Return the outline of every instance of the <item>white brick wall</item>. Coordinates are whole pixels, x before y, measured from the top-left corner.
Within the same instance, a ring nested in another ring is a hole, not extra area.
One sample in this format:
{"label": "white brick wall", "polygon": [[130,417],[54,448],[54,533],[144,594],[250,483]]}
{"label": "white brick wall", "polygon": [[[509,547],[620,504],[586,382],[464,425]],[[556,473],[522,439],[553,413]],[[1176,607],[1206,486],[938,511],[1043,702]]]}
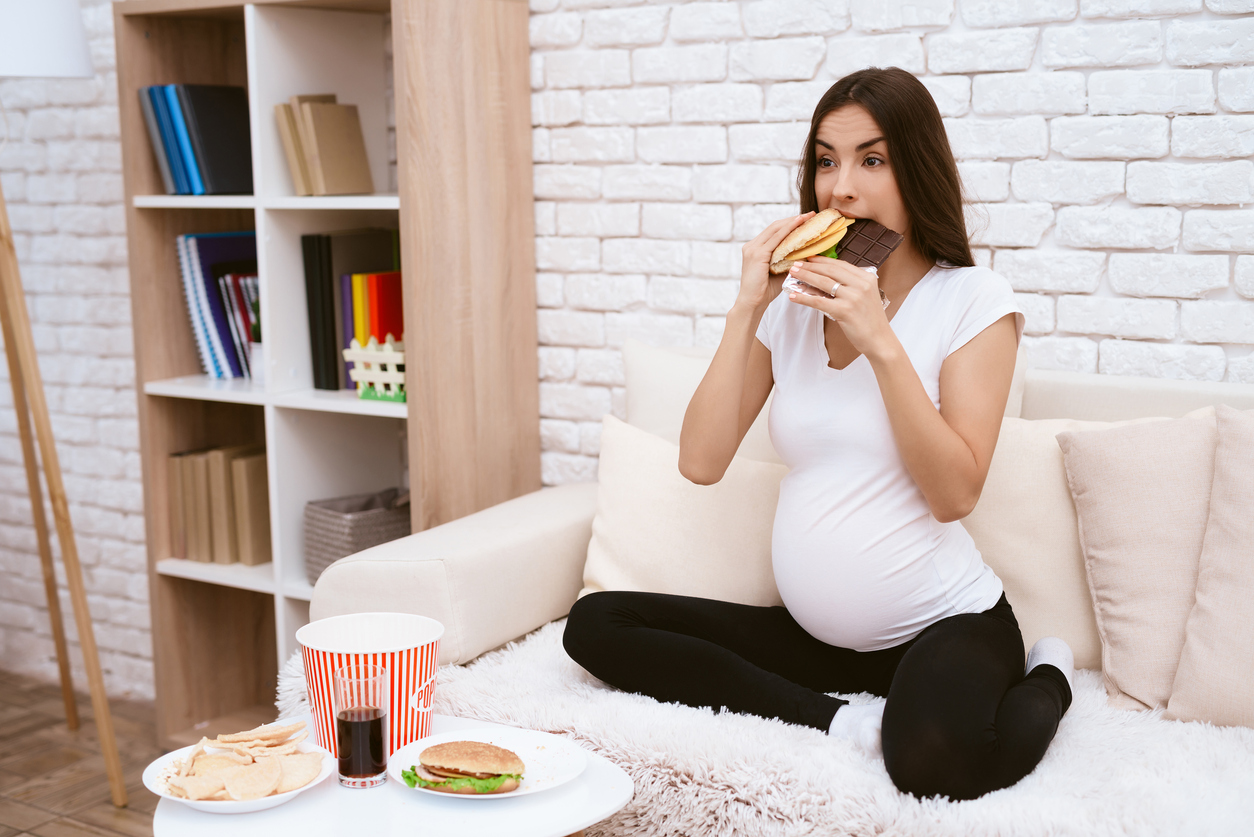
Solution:
{"label": "white brick wall", "polygon": [[[0,80],[0,99],[8,113],[9,143],[0,153],[0,175],[16,239],[17,251],[80,556],[107,688],[112,695],[151,699],[153,693],[146,564],[136,411],[111,5],[97,0],[82,0],[96,76],[86,80]],[[0,499],[0,667],[55,681],[57,672],[6,366],[0,367]],[[71,643],[71,660],[77,687],[86,683],[68,593],[61,587],[61,605]]]}
{"label": "white brick wall", "polygon": [[[1008,277],[1027,313],[1025,345],[1030,364],[1044,368],[1213,380],[1254,381],[1254,135],[1254,25],[1245,0],[564,0],[532,0],[534,49],[545,69],[533,108],[551,164],[537,166],[537,230],[541,269],[541,381],[561,386],[545,403],[544,476],[551,483],[595,474],[594,415],[571,413],[575,390],[589,389],[588,401],[622,413],[620,344],[628,335],[665,345],[717,345],[739,278],[740,245],[772,221],[797,211],[796,168],[814,105],[835,79],[864,66],[900,66],[922,78],[941,110],[969,200],[969,224],[979,259]],[[615,21],[605,35],[593,33],[603,20]],[[582,133],[590,127],[615,129],[607,134]]]}
{"label": "white brick wall", "polygon": [[[1245,0],[531,0],[538,321],[544,481],[549,484],[595,478],[601,415],[625,412],[620,346],[630,336],[661,345],[716,345],[738,282],[741,244],[772,220],[796,211],[796,165],[814,103],[836,78],[865,66],[900,66],[920,77],[938,102],[966,185],[978,257],[1008,278],[1029,316],[1024,346],[1032,366],[1116,374],[1254,383],[1254,181],[1254,23]],[[13,139],[0,155],[0,180],[7,195],[30,303],[111,689],[116,694],[151,695],[144,556],[110,9],[103,0],[82,0],[98,72],[94,80],[0,82]],[[12,414],[0,413],[0,667],[56,677]]]}

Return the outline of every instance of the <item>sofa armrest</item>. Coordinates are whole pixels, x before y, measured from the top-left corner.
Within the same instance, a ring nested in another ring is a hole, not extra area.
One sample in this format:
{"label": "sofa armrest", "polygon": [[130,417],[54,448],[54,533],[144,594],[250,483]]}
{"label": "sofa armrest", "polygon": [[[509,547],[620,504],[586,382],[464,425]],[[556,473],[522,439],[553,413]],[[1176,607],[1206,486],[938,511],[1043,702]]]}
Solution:
{"label": "sofa armrest", "polygon": [[314,620],[348,613],[378,611],[413,613],[435,618],[445,625],[439,664],[461,664],[568,613],[580,590],[597,497],[597,483],[579,483],[536,491],[433,528],[361,552],[333,563],[318,579],[311,602],[310,618]]}

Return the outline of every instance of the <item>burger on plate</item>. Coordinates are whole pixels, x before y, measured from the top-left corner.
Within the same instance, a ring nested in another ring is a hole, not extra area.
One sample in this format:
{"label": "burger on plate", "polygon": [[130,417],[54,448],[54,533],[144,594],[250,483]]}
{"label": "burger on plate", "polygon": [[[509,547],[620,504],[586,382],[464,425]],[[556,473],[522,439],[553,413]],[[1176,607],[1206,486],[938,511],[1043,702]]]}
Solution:
{"label": "burger on plate", "polygon": [[419,787],[440,792],[459,794],[500,794],[516,790],[520,785],[525,764],[514,752],[488,743],[473,741],[454,741],[431,746],[419,753],[419,764],[401,772],[409,787]]}

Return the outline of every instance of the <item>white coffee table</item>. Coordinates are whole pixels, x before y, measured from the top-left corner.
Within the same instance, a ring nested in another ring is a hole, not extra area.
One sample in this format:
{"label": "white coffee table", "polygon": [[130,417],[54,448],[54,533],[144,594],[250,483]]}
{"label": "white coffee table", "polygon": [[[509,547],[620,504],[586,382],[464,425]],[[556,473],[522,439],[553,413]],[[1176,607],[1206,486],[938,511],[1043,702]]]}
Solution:
{"label": "white coffee table", "polygon": [[[342,788],[335,775],[286,804],[256,813],[230,815],[199,812],[172,800],[160,800],[153,819],[154,837],[236,837],[294,835],[301,837],[342,837],[353,834],[367,834],[373,837],[413,837],[420,834],[455,834],[459,837],[497,837],[506,834],[516,837],[565,837],[600,821],[622,809],[633,796],[633,782],[626,772],[601,756],[588,752],[587,768],[578,778],[555,789],[523,797],[484,799],[447,798],[416,792],[390,779],[385,785],[367,790]],[[431,733],[499,726],[480,721],[433,715]]]}

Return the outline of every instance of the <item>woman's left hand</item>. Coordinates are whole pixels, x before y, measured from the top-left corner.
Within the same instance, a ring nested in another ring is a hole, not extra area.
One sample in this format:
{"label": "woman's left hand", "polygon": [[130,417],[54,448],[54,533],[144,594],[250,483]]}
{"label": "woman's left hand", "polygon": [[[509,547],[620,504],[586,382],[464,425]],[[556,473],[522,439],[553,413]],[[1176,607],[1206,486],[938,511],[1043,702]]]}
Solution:
{"label": "woman's left hand", "polygon": [[[790,292],[789,298],[792,302],[819,310],[837,322],[852,345],[863,354],[871,357],[891,331],[880,294],[877,276],[848,262],[816,255],[805,261],[793,263],[789,274],[814,289],[813,293]],[[835,296],[830,295],[834,288]]]}

